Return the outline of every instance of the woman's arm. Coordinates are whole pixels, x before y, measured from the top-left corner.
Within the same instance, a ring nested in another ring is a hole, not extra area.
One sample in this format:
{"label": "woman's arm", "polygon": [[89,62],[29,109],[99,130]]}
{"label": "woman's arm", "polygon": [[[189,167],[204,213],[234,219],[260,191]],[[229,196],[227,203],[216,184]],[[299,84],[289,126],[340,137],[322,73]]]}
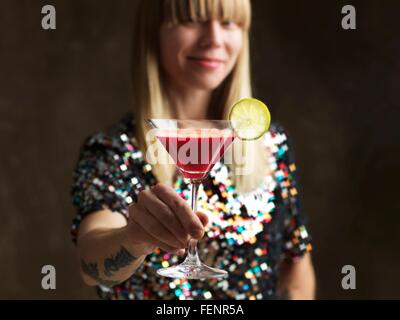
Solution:
{"label": "woman's arm", "polygon": [[98,285],[113,286],[118,284],[129,278],[141,264],[145,257],[144,251],[130,242],[128,235],[128,225],[125,217],[120,214],[116,214],[108,210],[102,210],[86,216],[80,224],[77,245],[79,262],[81,275],[84,281],[88,285]]}
{"label": "woman's arm", "polygon": [[287,296],[288,299],[297,300],[310,300],[315,299],[315,275],[310,253],[307,253],[298,260],[290,261],[286,260],[282,263],[280,277],[278,287],[278,294],[281,296]]}
{"label": "woman's arm", "polygon": [[138,196],[138,201],[128,208],[128,220],[120,214],[113,213],[109,210],[101,210],[86,216],[80,224],[77,242],[81,273],[84,281],[89,285],[102,284],[108,286],[113,286],[128,279],[142,263],[146,255],[151,253],[158,247],[167,252],[183,255],[188,242],[190,238],[201,239],[204,234],[204,227],[208,221],[207,216],[200,212],[193,213],[187,202],[176,193],[172,187],[160,183],[148,190],[142,190]]}

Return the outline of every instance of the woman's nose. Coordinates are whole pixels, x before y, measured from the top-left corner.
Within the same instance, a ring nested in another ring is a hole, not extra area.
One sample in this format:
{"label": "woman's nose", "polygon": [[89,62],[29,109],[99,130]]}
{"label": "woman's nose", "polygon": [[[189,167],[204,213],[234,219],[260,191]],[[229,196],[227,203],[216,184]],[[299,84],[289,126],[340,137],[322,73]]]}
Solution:
{"label": "woman's nose", "polygon": [[222,27],[219,21],[217,20],[210,20],[204,23],[204,31],[202,44],[205,46],[212,47],[218,47],[222,45],[223,41]]}

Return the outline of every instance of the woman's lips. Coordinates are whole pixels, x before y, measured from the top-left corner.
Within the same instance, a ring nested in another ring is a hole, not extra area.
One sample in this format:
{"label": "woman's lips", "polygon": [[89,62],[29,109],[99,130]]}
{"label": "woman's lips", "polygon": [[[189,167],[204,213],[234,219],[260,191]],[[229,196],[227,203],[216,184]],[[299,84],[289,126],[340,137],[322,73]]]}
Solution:
{"label": "woman's lips", "polygon": [[189,60],[195,63],[200,66],[209,69],[213,69],[211,70],[218,68],[224,61],[219,59],[203,58],[192,57],[188,57]]}

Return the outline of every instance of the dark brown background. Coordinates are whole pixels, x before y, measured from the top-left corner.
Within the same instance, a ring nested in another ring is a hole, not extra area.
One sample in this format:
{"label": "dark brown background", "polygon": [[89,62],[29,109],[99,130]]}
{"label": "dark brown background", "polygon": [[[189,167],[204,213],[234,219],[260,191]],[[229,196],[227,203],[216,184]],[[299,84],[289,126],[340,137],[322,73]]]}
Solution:
{"label": "dark brown background", "polygon": [[[399,135],[397,127],[400,114],[398,106],[400,71],[398,38],[400,6],[397,1],[298,1],[254,0],[253,61],[256,96],[268,102],[274,119],[283,123],[292,135],[300,173],[303,203],[310,217],[310,225],[314,238],[314,261],[317,274],[319,298],[400,298],[399,207]],[[123,113],[131,108],[129,73],[132,24],[136,1],[74,0],[67,1],[3,0],[0,5],[0,139],[1,143],[0,172],[0,298],[95,298],[94,290],[83,285],[78,276],[68,230],[74,213],[69,194],[72,173],[80,145],[85,136],[118,120]],[[355,4],[357,11],[357,31],[343,31],[340,26],[342,5]],[[41,30],[41,6],[52,3],[57,8],[57,31]],[[57,268],[57,290],[48,292],[41,289],[41,266],[51,264]],[[344,291],[341,287],[341,267],[346,264],[355,265],[357,272],[357,290]]]}

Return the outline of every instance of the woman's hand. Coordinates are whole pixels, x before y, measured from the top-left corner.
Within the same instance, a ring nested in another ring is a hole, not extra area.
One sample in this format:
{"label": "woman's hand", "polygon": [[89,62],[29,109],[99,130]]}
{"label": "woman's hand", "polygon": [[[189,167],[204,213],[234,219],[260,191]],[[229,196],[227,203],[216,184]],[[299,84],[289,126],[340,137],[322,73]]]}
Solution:
{"label": "woman's hand", "polygon": [[129,221],[126,229],[128,240],[136,254],[145,255],[153,252],[155,248],[159,247],[165,251],[179,255],[183,255],[188,244],[189,238],[201,239],[204,234],[204,227],[208,222],[207,216],[203,213],[199,212],[193,213],[187,202],[176,193],[173,188],[165,184],[160,183],[148,190],[144,190],[139,193],[138,201],[129,208]]}

